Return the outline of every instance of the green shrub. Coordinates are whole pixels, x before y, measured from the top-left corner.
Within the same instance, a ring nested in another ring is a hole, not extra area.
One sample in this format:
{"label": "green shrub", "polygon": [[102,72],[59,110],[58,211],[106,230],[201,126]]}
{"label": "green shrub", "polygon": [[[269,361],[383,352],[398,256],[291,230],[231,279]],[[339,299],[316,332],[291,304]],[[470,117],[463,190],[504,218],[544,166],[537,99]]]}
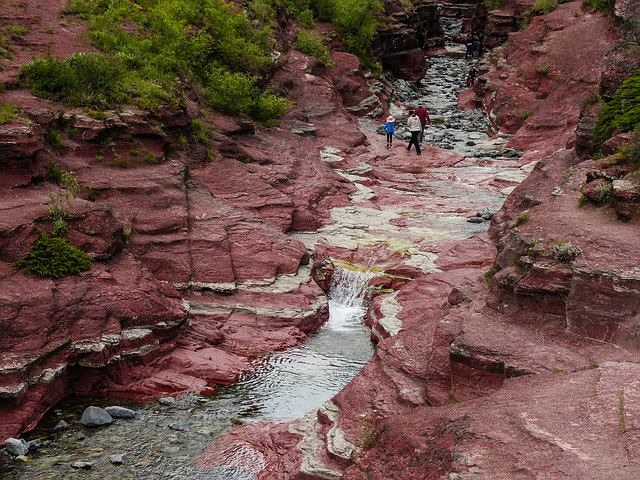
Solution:
{"label": "green shrub", "polygon": [[558,0],[537,0],[531,10],[532,13],[537,14],[546,14],[550,13],[555,10],[558,6]]}
{"label": "green shrub", "polygon": [[608,12],[608,0],[583,0],[583,5],[587,10],[592,12],[597,11],[601,11],[605,16]]}
{"label": "green shrub", "polygon": [[368,56],[368,51],[378,26],[377,15],[385,9],[382,0],[310,0],[310,6],[319,20],[332,22],[348,52],[357,55],[360,59],[362,65],[368,69],[374,64]]}
{"label": "green shrub", "polygon": [[553,254],[554,258],[560,261],[572,261],[583,251],[578,247],[573,247],[571,242],[563,242],[553,247]]}
{"label": "green shrub", "polygon": [[534,113],[532,109],[526,109],[528,110],[524,110],[521,114],[521,119],[525,120],[530,117]]}
{"label": "green shrub", "polygon": [[599,185],[594,188],[594,193],[596,194],[598,202],[605,202],[612,198],[613,194],[613,188],[612,183],[604,183]]}
{"label": "green shrub", "polygon": [[295,43],[296,46],[299,51],[308,55],[315,57],[328,67],[333,67],[333,63],[330,58],[330,54],[322,38],[318,36],[309,33],[304,30],[299,30]]}
{"label": "green shrub", "polygon": [[613,133],[616,129],[621,132],[630,132],[640,124],[640,75],[636,75],[627,79],[617,91],[613,99],[608,103],[596,124],[594,132],[594,141],[593,146],[594,150],[598,150],[606,140],[610,138]]}
{"label": "green shrub", "polygon": [[51,57],[33,61],[23,67],[23,73],[26,85],[31,88],[34,95],[56,101],[60,101],[71,106],[83,106],[104,109],[125,102],[128,98],[124,88],[125,72],[123,64],[113,57],[97,53],[73,54],[65,60],[58,60]]}
{"label": "green shrub", "polygon": [[21,26],[10,26],[9,25],[8,30],[11,36],[14,40],[18,40],[28,33],[29,33],[29,29],[25,27]]}
{"label": "green shrub", "polygon": [[13,264],[16,269],[24,269],[24,274],[29,275],[32,273],[36,273],[46,277],[58,278],[79,273],[90,269],[92,264],[92,259],[78,248],[70,244],[66,239],[54,237],[49,237],[44,231],[38,230],[39,238],[32,243],[30,251],[21,259]]}
{"label": "green shrub", "polygon": [[485,6],[488,10],[492,10],[500,8],[507,4],[507,0],[484,0],[484,4]]}
{"label": "green shrub", "polygon": [[61,132],[55,128],[51,128],[45,135],[45,139],[52,147],[59,148],[63,146],[62,137]]}

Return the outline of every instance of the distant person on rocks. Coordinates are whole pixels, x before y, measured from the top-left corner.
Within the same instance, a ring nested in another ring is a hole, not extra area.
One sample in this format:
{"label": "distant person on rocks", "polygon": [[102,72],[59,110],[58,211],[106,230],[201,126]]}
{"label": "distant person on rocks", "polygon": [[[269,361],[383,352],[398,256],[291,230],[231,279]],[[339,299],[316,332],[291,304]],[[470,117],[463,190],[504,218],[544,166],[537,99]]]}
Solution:
{"label": "distant person on rocks", "polygon": [[466,87],[469,88],[473,86],[475,82],[475,79],[477,75],[477,71],[474,65],[470,65],[468,74],[466,82]]}
{"label": "distant person on rocks", "polygon": [[420,135],[418,140],[421,145],[423,141],[424,130],[427,120],[432,127],[432,123],[429,116],[427,111],[424,108],[422,104],[419,104],[417,108],[414,113],[420,119],[421,127]]}
{"label": "distant person on rocks", "polygon": [[478,41],[477,56],[477,57],[481,57],[483,55],[483,51],[484,33],[480,31],[477,36]]}
{"label": "distant person on rocks", "polygon": [[406,151],[410,151],[412,145],[415,145],[416,151],[419,156],[421,153],[420,146],[418,140],[419,135],[421,131],[421,123],[419,118],[412,109],[409,113],[410,115],[407,124],[411,134],[411,139]]}
{"label": "distant person on rocks", "polygon": [[469,31],[466,38],[466,48],[465,59],[466,59],[470,56],[472,59],[474,55],[474,39],[472,31]]}
{"label": "distant person on rocks", "polygon": [[393,116],[389,115],[386,120],[385,128],[387,141],[387,148],[390,148],[392,146],[392,142],[393,136],[395,129],[395,120]]}

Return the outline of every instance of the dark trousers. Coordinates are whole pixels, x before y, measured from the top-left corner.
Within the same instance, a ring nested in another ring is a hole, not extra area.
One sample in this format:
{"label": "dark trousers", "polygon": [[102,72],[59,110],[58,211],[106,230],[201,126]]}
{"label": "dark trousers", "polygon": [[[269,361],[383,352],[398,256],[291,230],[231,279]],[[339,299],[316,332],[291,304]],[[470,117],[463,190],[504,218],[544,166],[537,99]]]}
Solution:
{"label": "dark trousers", "polygon": [[392,145],[393,133],[387,133],[387,145]]}
{"label": "dark trousers", "polygon": [[410,151],[411,145],[415,145],[416,151],[419,155],[421,152],[420,147],[418,139],[420,132],[421,131],[411,131],[411,139],[408,146],[407,150]]}
{"label": "dark trousers", "polygon": [[472,45],[467,45],[467,47],[465,55],[465,59],[469,56],[473,58],[474,56],[474,46]]}

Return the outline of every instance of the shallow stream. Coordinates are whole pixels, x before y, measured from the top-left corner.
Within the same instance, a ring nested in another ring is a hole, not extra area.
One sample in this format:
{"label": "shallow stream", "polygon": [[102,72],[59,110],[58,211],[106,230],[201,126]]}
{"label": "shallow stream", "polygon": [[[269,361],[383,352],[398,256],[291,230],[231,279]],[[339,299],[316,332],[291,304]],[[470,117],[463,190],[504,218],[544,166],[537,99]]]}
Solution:
{"label": "shallow stream", "polygon": [[[329,298],[330,317],[326,324],[309,338],[305,344],[255,359],[249,371],[233,386],[220,388],[215,396],[187,395],[168,405],[157,403],[140,403],[117,397],[71,400],[49,414],[26,440],[39,438],[48,445],[29,454],[27,463],[9,463],[0,469],[0,478],[20,480],[97,479],[105,480],[128,479],[215,479],[242,480],[254,478],[251,474],[231,465],[200,471],[192,461],[217,438],[238,424],[252,421],[293,419],[319,407],[343,388],[372,356],[374,349],[368,329],[361,320],[368,309],[363,288],[373,273],[337,269]],[[83,410],[90,405],[104,406],[119,405],[136,410],[136,418],[129,420],[116,420],[112,425],[96,428],[86,428],[79,423]],[[77,461],[90,462],[94,465],[89,469],[75,469],[71,465]],[[53,431],[59,420],[65,420],[70,426],[66,431]],[[116,454],[123,455],[123,465],[111,465],[110,456]]]}

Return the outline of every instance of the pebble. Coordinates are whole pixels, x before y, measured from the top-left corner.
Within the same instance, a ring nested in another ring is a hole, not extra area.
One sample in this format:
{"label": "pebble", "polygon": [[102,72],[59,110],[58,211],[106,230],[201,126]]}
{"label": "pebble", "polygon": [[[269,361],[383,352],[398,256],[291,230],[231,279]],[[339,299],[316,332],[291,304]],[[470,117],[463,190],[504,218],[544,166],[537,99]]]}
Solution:
{"label": "pebble", "polygon": [[94,466],[92,462],[82,461],[76,461],[71,464],[72,469],[73,468],[80,469],[90,469]]}
{"label": "pebble", "polygon": [[163,397],[159,399],[158,402],[162,405],[168,406],[173,405],[176,403],[176,399],[172,397]]}
{"label": "pebble", "polygon": [[114,464],[115,465],[121,465],[123,462],[123,458],[121,454],[115,454],[110,456],[110,463]]}
{"label": "pebble", "polygon": [[54,428],[54,431],[69,429],[69,424],[65,421],[64,420],[60,420]]}

